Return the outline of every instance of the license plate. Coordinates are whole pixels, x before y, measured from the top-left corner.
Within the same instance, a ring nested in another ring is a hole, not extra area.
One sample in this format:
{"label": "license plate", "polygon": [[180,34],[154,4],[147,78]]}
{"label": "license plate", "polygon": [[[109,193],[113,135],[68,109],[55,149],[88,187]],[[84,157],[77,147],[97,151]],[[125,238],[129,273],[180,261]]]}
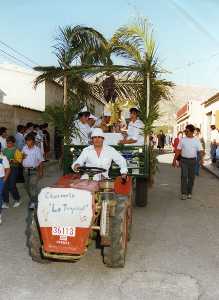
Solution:
{"label": "license plate", "polygon": [[52,229],[52,235],[63,236],[69,236],[74,237],[75,235],[76,230],[75,227],[67,226],[61,227],[63,226],[53,226]]}

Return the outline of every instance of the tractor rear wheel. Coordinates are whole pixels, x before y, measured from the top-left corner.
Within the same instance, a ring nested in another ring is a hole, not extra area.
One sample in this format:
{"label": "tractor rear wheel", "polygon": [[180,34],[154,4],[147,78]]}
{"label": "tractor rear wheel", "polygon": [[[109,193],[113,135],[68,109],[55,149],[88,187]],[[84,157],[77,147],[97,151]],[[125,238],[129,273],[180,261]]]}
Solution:
{"label": "tractor rear wheel", "polygon": [[128,234],[128,222],[127,197],[121,195],[117,195],[117,204],[115,208],[115,215],[110,218],[110,237],[111,243],[109,247],[104,247],[103,252],[103,259],[105,264],[109,267],[114,267],[112,268],[120,267],[124,267],[125,263],[125,259],[127,250]]}
{"label": "tractor rear wheel", "polygon": [[146,178],[136,178],[135,202],[136,206],[141,207],[147,206],[148,196],[148,179]]}
{"label": "tractor rear wheel", "polygon": [[29,253],[32,258],[32,260],[37,262],[40,263],[46,263],[50,262],[48,260],[43,258],[41,248],[42,246],[39,231],[37,221],[36,213],[33,212],[30,217],[28,224],[27,233],[27,244],[29,249]]}

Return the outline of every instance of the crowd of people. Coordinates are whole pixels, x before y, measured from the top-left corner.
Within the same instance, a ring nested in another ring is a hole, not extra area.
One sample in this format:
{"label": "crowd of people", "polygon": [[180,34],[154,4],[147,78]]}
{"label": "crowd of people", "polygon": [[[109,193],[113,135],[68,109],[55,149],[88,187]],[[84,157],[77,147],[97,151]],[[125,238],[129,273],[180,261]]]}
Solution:
{"label": "crowd of people", "polygon": [[17,127],[17,132],[13,135],[8,135],[7,128],[3,127],[0,128],[0,225],[2,222],[2,209],[6,209],[9,208],[9,193],[14,201],[12,205],[14,208],[19,206],[21,202],[20,195],[17,186],[17,182],[24,182],[27,193],[29,197],[29,208],[34,208],[37,200],[38,186],[39,179],[43,176],[43,162],[47,161],[50,150],[50,136],[48,130],[48,124],[46,123],[40,125],[29,122],[24,126],[20,124]]}
{"label": "crowd of people", "polygon": [[117,122],[112,124],[111,119],[111,112],[105,112],[101,118],[97,118],[88,111],[83,111],[78,114],[78,118],[75,122],[75,126],[76,134],[75,134],[72,142],[76,145],[88,145],[91,138],[92,131],[96,128],[100,128],[105,133],[118,133],[122,135],[119,141],[118,139],[118,144],[125,144],[144,145],[144,138],[142,132],[144,126],[143,122],[139,118],[139,112],[137,108],[133,107],[130,110],[129,122],[127,126],[126,120],[120,118]]}
{"label": "crowd of people", "polygon": [[166,147],[171,147],[173,138],[172,139],[172,134],[169,133],[165,135],[163,131],[164,130],[160,130],[158,134],[156,134],[152,131],[151,131],[149,136],[150,146],[151,146],[158,149],[159,153],[164,153],[164,149],[166,145]]}

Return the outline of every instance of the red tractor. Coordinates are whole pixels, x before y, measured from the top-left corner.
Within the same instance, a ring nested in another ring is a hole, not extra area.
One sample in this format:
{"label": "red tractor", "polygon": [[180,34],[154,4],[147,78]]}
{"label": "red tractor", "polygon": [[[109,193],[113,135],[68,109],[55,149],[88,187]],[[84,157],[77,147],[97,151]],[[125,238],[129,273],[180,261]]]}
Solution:
{"label": "red tractor", "polygon": [[[92,240],[96,240],[102,250],[103,262],[109,267],[124,267],[127,248],[127,243],[130,238],[132,219],[132,181],[131,177],[127,177],[127,181],[123,183],[120,176],[116,177],[114,181],[108,180],[99,181],[80,179],[80,174],[69,174],[62,176],[54,186],[43,188],[39,194],[37,209],[32,213],[28,228],[28,244],[32,260],[43,263],[55,260],[76,261],[85,255]],[[93,175],[104,172],[106,170],[99,168],[80,167],[80,173],[87,173],[91,179]]]}

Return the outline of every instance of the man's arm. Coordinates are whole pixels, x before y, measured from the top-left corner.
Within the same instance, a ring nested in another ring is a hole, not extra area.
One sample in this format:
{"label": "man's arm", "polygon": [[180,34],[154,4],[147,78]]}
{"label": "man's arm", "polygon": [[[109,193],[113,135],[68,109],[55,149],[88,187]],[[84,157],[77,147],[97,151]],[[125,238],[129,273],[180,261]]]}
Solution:
{"label": "man's arm", "polygon": [[72,167],[71,165],[73,171],[77,171],[77,168],[84,165],[86,161],[87,156],[86,153],[85,149],[83,150],[82,151],[80,155],[77,159],[72,165]]}
{"label": "man's arm", "polygon": [[128,172],[127,164],[125,159],[118,151],[113,148],[112,147],[113,151],[113,157],[112,157],[115,162],[120,168],[120,173],[123,174],[127,174]]}

